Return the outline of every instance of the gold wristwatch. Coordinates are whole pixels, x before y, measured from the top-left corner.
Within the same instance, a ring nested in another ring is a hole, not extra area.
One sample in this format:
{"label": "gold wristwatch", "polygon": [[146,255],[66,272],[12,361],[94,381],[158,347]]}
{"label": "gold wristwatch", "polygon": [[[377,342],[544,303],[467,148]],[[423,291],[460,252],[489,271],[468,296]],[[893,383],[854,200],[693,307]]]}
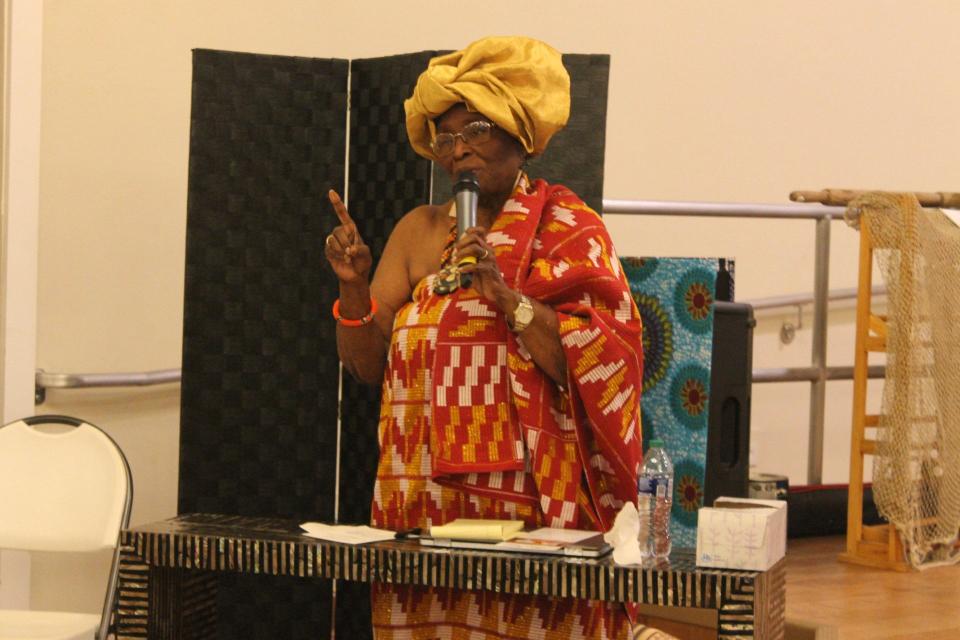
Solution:
{"label": "gold wristwatch", "polygon": [[530,324],[534,318],[534,309],[531,301],[527,296],[520,294],[520,299],[517,306],[514,311],[512,324],[510,326],[511,330],[516,333],[522,333]]}

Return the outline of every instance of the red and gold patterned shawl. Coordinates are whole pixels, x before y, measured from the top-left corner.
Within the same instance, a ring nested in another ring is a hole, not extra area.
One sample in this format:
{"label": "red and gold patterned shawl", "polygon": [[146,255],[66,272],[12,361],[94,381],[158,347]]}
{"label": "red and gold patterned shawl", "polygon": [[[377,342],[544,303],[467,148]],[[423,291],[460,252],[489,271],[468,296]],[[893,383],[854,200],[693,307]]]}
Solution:
{"label": "red and gold patterned shawl", "polygon": [[486,236],[507,284],[556,310],[568,372],[564,390],[535,365],[520,336],[508,331],[503,314],[470,288],[433,301],[441,305],[432,373],[431,463],[434,482],[513,502],[538,501],[544,524],[556,527],[609,528],[623,503],[636,499],[635,481],[641,460],[640,398],[642,371],[641,321],[608,234],[598,215],[567,188],[522,178]]}

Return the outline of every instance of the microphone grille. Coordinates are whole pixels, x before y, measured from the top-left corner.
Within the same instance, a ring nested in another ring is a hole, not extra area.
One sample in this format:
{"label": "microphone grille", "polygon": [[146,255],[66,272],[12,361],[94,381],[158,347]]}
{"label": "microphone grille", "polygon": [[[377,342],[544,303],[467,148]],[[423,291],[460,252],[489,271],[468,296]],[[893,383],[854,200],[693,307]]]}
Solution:
{"label": "microphone grille", "polygon": [[465,189],[475,191],[479,191],[479,185],[477,176],[475,171],[471,170],[466,170],[459,173],[454,188],[455,193]]}

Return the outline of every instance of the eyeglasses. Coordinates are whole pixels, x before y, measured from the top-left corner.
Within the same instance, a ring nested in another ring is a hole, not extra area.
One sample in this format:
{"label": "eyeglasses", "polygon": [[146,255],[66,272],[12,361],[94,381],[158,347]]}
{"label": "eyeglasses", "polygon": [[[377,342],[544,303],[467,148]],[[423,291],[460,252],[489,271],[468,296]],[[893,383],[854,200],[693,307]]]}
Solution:
{"label": "eyeglasses", "polygon": [[478,120],[468,124],[458,133],[440,133],[436,135],[431,144],[431,148],[438,157],[450,155],[454,151],[456,144],[456,138],[461,138],[464,143],[473,147],[486,143],[490,139],[492,130],[496,125],[490,121]]}

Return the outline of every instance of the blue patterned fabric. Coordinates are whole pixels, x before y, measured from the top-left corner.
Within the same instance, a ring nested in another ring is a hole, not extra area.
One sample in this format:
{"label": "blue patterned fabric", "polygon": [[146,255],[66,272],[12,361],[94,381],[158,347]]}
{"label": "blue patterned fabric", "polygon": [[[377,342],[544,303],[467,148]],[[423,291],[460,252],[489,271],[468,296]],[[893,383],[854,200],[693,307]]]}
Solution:
{"label": "blue patterned fabric", "polygon": [[713,311],[719,260],[708,258],[622,258],[622,262],[643,321],[644,373],[641,405],[644,451],[653,437],[662,439],[674,465],[674,491],[671,531],[674,548],[696,547],[697,510],[703,505],[707,446],[708,402],[710,387],[713,333]]}

